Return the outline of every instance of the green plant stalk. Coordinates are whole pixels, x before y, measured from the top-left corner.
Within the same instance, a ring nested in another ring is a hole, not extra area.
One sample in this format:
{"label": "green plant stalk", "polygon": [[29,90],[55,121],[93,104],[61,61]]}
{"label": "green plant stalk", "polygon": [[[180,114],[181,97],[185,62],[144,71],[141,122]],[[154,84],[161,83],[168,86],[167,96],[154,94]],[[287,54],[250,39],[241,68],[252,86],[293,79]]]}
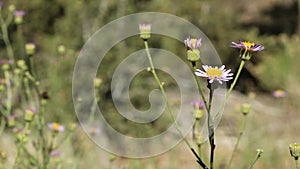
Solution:
{"label": "green plant stalk", "polygon": [[[12,21],[14,17],[13,14],[13,12],[9,12],[8,14],[5,22],[6,26],[10,25],[10,24]],[[0,10],[0,12],[1,12],[1,11]],[[0,13],[0,15],[1,15],[1,14]]]}
{"label": "green plant stalk", "polygon": [[5,79],[6,80],[7,94],[6,109],[6,116],[11,114],[12,108],[12,91],[10,79],[10,73],[8,71],[4,71]]}
{"label": "green plant stalk", "polygon": [[54,150],[55,139],[58,133],[57,132],[53,132],[51,136],[52,136],[49,142],[49,146],[45,148],[47,149],[46,150],[43,157],[43,166],[42,168],[44,169],[49,168],[50,157],[50,153]]}
{"label": "green plant stalk", "polygon": [[[198,154],[201,159],[203,159],[204,155],[203,157],[202,144],[197,141],[199,141],[197,135],[201,128],[200,129],[200,125],[199,122],[200,124],[200,119],[196,119],[194,124],[193,127],[193,137],[194,141],[197,146],[197,148]],[[200,168],[202,167],[200,166],[199,166]]]}
{"label": "green plant stalk", "polygon": [[213,87],[210,87],[209,99],[208,116],[208,130],[209,136],[210,150],[211,148],[210,155],[210,169],[213,169],[214,157],[215,144],[214,143],[214,120],[212,118],[211,114],[211,110],[213,95],[214,91]]}
{"label": "green plant stalk", "polygon": [[28,78],[25,78],[23,79],[25,88],[25,92],[28,98],[28,101],[32,102],[31,103],[31,107],[34,108],[34,102],[30,88]]}
{"label": "green plant stalk", "polygon": [[30,69],[31,73],[33,76],[34,77],[36,77],[37,79],[37,75],[34,67],[33,56],[29,56]]}
{"label": "green plant stalk", "polygon": [[298,162],[298,158],[293,158],[295,159],[294,162],[295,160],[295,165],[296,169],[300,169],[300,166]]}
{"label": "green plant stalk", "polygon": [[[47,155],[47,141],[45,137],[44,130],[45,121],[44,121],[45,105],[43,104],[42,103],[40,107],[40,111],[37,115],[37,124],[39,135],[40,136],[39,139],[40,139],[39,141],[41,144],[41,146],[39,150],[41,150],[42,156],[43,157],[42,160],[43,160],[41,164],[41,165],[45,163],[46,162],[44,162]],[[36,156],[39,157],[39,155]]]}
{"label": "green plant stalk", "polygon": [[22,152],[21,151],[27,148],[24,147],[24,139],[26,135],[27,131],[29,128],[29,123],[26,122],[24,129],[23,133],[22,131],[22,136],[19,137],[22,137],[18,139],[20,139],[17,145],[17,155],[16,155],[14,163],[12,169],[15,169],[20,160],[20,156]]}
{"label": "green plant stalk", "polygon": [[236,152],[242,136],[244,132],[246,124],[247,119],[247,115],[243,115],[243,118],[241,126],[240,132],[237,139],[232,153],[228,164],[226,168],[226,169],[230,169],[230,168],[234,155]]}
{"label": "green plant stalk", "polygon": [[238,70],[233,82],[230,87],[226,94],[224,99],[216,114],[215,118],[219,118],[217,117],[219,116],[221,111],[224,107],[226,102],[227,101],[230,94],[235,86],[238,79],[243,68],[245,64],[245,60],[241,60]]}
{"label": "green plant stalk", "polygon": [[[194,74],[194,75],[196,79],[197,86],[202,99],[204,101],[206,110],[208,111],[208,107],[207,103],[203,90],[200,82],[200,78]],[[197,68],[196,66],[197,65],[193,66],[194,72],[196,72]]]}
{"label": "green plant stalk", "polygon": [[20,152],[22,148],[20,144],[22,143],[19,143],[17,147],[17,155],[16,155],[14,163],[12,169],[15,169],[16,168],[18,163],[19,163],[20,157],[20,153],[22,152]]}
{"label": "green plant stalk", "polygon": [[88,124],[90,124],[94,121],[95,115],[97,104],[97,98],[94,98],[93,104],[91,108],[91,110],[88,121]]}
{"label": "green plant stalk", "polygon": [[[198,153],[200,158],[203,159],[204,156],[202,150],[202,144],[197,144]],[[201,166],[198,167],[201,168]]]}
{"label": "green plant stalk", "polygon": [[254,166],[257,161],[261,156],[261,154],[259,151],[256,156],[256,157],[251,164],[249,169],[253,169]]}
{"label": "green plant stalk", "polygon": [[[9,39],[7,28],[7,26],[3,18],[1,12],[0,14],[0,21],[1,25],[2,37],[6,47],[6,49],[9,59],[14,61],[14,53],[12,48],[11,43]],[[13,66],[15,66],[14,63]]]}
{"label": "green plant stalk", "polygon": [[226,94],[225,101],[224,102],[226,102],[226,99],[227,101],[229,95],[232,91],[235,86],[238,79],[240,75],[241,71],[243,68],[245,64],[245,61],[243,60],[241,60],[241,62],[239,66],[238,71],[233,82],[230,87]]}
{"label": "green plant stalk", "polygon": [[171,107],[166,93],[162,83],[159,78],[157,74],[156,73],[153,63],[151,55],[149,50],[148,43],[149,42],[145,41],[144,42],[145,47],[149,62],[150,62],[151,73],[152,73],[156,81],[159,86],[162,93],[165,101],[166,101],[167,108],[170,113],[171,117],[174,122],[175,127],[181,136],[182,137],[189,148],[192,148],[190,143],[186,140],[183,134],[179,128],[179,126],[175,118],[173,111]]}
{"label": "green plant stalk", "polygon": [[1,136],[4,130],[6,125],[6,121],[4,116],[1,117],[0,130],[0,136]]}
{"label": "green plant stalk", "polygon": [[148,59],[150,64],[151,72],[153,75],[162,93],[167,106],[167,108],[170,114],[173,121],[174,121],[174,125],[176,129],[180,135],[183,139],[185,143],[192,151],[197,158],[198,161],[197,161],[204,169],[208,169],[207,167],[200,158],[194,150],[191,145],[188,141],[184,136],[180,129],[179,130],[179,126],[175,118],[173,111],[171,107],[166,93],[162,83],[159,78],[157,74],[156,73],[153,63],[151,55],[149,49],[147,40],[144,40],[144,44],[146,51]]}
{"label": "green plant stalk", "polygon": [[[23,34],[22,30],[22,26],[23,25],[19,24],[17,26],[17,31],[18,37],[17,46],[19,50],[16,52],[17,55],[17,56],[21,58],[25,58],[25,48]],[[17,53],[17,52],[21,52],[19,53]]]}

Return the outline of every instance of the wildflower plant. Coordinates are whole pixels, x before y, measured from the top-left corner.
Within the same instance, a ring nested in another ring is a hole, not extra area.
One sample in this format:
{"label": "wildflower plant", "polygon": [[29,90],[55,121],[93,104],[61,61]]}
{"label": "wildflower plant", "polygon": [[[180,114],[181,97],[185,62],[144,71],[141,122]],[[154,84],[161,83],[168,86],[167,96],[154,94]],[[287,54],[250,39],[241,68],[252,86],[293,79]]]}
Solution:
{"label": "wildflower plant", "polygon": [[[34,64],[36,44],[32,43],[25,43],[25,38],[23,37],[22,30],[20,26],[24,23],[25,11],[21,10],[15,10],[15,5],[10,5],[5,19],[3,15],[2,16],[3,4],[4,3],[0,2],[0,21],[1,29],[0,34],[5,46],[6,54],[7,58],[1,58],[0,64],[1,68],[1,81],[0,85],[1,87],[0,94],[1,98],[0,105],[0,137],[6,131],[10,131],[13,135],[15,140],[16,154],[8,154],[1,150],[0,153],[0,169],[4,167],[7,160],[4,159],[10,158],[13,163],[11,168],[33,168],[46,169],[61,165],[56,162],[58,157],[57,155],[53,158],[55,152],[59,151],[60,146],[66,141],[68,141],[71,135],[74,131],[74,125],[72,130],[65,130],[64,125],[56,122],[52,123],[48,122],[46,117],[48,112],[46,109],[47,105],[47,97],[43,94]],[[14,43],[11,43],[8,28],[13,22],[17,25],[18,37],[18,42]],[[15,52],[13,48],[19,48]]]}
{"label": "wildflower plant", "polygon": [[[165,91],[164,84],[160,79],[155,70],[154,67],[150,51],[148,45],[148,40],[150,37],[151,24],[139,24],[140,33],[140,37],[144,40],[144,44],[149,64],[148,70],[152,73],[162,93],[168,109],[178,133],[182,136],[184,141],[194,155],[197,160],[197,163],[204,169],[214,169],[215,140],[215,120],[219,115],[220,111],[224,108],[226,100],[234,88],[244,65],[246,61],[250,60],[254,52],[262,51],[265,47],[248,41],[231,42],[231,47],[240,49],[240,54],[241,62],[237,73],[232,73],[231,69],[225,69],[225,65],[219,66],[202,64],[202,70],[198,68],[196,63],[200,61],[201,50],[202,40],[201,38],[194,38],[188,37],[184,40],[184,44],[187,50],[187,60],[191,62],[198,87],[199,92],[201,95],[200,101],[193,101],[192,104],[194,108],[195,123],[193,126],[193,137],[198,147],[198,152],[196,152],[189,140],[184,137],[180,129],[180,127],[177,123],[167,95]],[[207,111],[208,138],[210,146],[210,152],[208,165],[203,159],[203,156],[201,148],[201,142],[197,140],[202,136],[199,133],[199,120],[202,116],[204,111]],[[230,87],[225,96],[221,105],[213,105],[213,101],[214,91],[218,89],[220,85],[231,80],[233,80]],[[230,168],[233,155],[236,150],[245,127],[246,117],[250,109],[249,104],[244,104],[242,108],[242,113],[245,118],[233,153],[227,168]],[[206,85],[209,90],[208,98],[205,96],[200,77],[201,78],[206,78]],[[252,168],[256,161],[261,155],[263,151],[258,151],[256,159],[251,163]],[[212,106],[216,106],[218,111],[216,115],[212,115]]]}

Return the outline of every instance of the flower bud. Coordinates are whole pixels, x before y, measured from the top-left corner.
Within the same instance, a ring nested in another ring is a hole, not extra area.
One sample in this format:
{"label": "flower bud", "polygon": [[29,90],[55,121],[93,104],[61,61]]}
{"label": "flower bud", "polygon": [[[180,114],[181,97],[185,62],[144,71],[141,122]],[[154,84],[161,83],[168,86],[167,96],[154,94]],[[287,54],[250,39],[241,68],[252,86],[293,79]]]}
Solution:
{"label": "flower bud", "polygon": [[0,154],[1,159],[6,160],[7,159],[7,155],[5,151],[1,151]]}
{"label": "flower bud", "polygon": [[8,117],[7,115],[7,120],[9,128],[10,127],[14,127],[16,123],[16,116],[14,115],[9,115]]}
{"label": "flower bud", "polygon": [[21,10],[19,11],[14,11],[14,17],[15,15],[14,22],[17,24],[22,24],[23,22],[23,18],[25,14],[25,12]]}
{"label": "flower bud", "polygon": [[112,162],[113,161],[117,158],[116,157],[114,154],[110,154],[109,160]]}
{"label": "flower bud", "polygon": [[250,104],[242,104],[241,109],[241,111],[243,115],[247,115],[250,111],[251,107]]}
{"label": "flower bud", "polygon": [[26,54],[28,55],[31,56],[35,53],[35,47],[36,47],[34,43],[28,43],[26,44],[25,45]]}
{"label": "flower bud", "polygon": [[292,143],[294,144],[290,144],[289,147],[290,152],[291,156],[295,158],[296,159],[298,159],[300,156],[300,144],[298,143]]}
{"label": "flower bud", "polygon": [[202,40],[200,37],[199,39],[193,38],[188,37],[186,40],[184,40],[185,45],[187,49],[187,59],[192,62],[195,62],[200,60],[200,50],[199,50],[201,46],[201,42]]}
{"label": "flower bud", "polygon": [[2,84],[0,84],[0,92],[1,92],[5,90],[5,86]]}
{"label": "flower bud", "polygon": [[64,55],[66,51],[66,49],[64,45],[59,45],[57,48],[57,50],[60,55]]}
{"label": "flower bud", "polygon": [[68,128],[70,132],[73,132],[76,128],[77,127],[76,123],[72,123],[68,126],[70,127]]}
{"label": "flower bud", "polygon": [[99,88],[100,87],[102,83],[102,79],[100,78],[95,78],[94,80],[94,84],[96,88]]}
{"label": "flower bud", "polygon": [[17,64],[19,67],[20,68],[23,70],[27,70],[27,66],[24,60],[19,60],[18,59]]}
{"label": "flower bud", "polygon": [[153,25],[149,24],[139,24],[140,36],[143,40],[148,40],[151,36],[151,26]]}
{"label": "flower bud", "polygon": [[10,67],[9,64],[3,64],[2,67],[3,70],[5,71],[9,70]]}
{"label": "flower bud", "polygon": [[197,49],[191,49],[193,50],[188,50],[187,53],[187,60],[192,61],[190,62],[195,62],[200,60],[200,51]]}
{"label": "flower bud", "polygon": [[30,110],[29,108],[25,110],[25,118],[24,116],[25,121],[30,122],[32,121],[34,116],[36,112],[35,110],[31,109]]}
{"label": "flower bud", "polygon": [[15,68],[17,69],[14,69],[14,74],[17,75],[21,74],[21,70],[19,68]]}
{"label": "flower bud", "polygon": [[15,5],[9,5],[8,9],[10,12],[14,12],[16,8]]}

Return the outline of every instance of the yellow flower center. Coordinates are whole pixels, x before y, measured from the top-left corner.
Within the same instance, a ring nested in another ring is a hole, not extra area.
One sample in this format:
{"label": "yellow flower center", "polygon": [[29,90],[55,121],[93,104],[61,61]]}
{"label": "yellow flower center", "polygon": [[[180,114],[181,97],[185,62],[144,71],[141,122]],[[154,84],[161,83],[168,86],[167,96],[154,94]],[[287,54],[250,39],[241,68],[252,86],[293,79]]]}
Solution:
{"label": "yellow flower center", "polygon": [[241,42],[247,47],[245,48],[250,48],[254,46],[255,44],[251,42],[247,41],[243,41],[245,42]]}
{"label": "yellow flower center", "polygon": [[217,68],[209,68],[206,72],[207,76],[217,77],[221,77],[222,75],[222,70],[221,70]]}
{"label": "yellow flower center", "polygon": [[52,124],[53,130],[54,130],[58,131],[60,126],[58,123],[54,123]]}
{"label": "yellow flower center", "polygon": [[197,43],[197,39],[194,38],[190,40],[191,42],[191,44],[195,45]]}

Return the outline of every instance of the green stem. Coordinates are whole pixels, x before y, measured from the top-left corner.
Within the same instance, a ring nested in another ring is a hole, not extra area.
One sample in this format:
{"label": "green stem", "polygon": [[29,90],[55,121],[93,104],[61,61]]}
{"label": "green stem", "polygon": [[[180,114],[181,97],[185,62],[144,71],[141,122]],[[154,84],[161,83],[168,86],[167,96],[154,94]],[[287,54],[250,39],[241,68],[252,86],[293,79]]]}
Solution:
{"label": "green stem", "polygon": [[240,140],[242,136],[245,129],[247,117],[247,115],[243,115],[243,120],[241,126],[240,132],[236,141],[236,144],[235,145],[232,153],[228,164],[226,168],[226,169],[230,169],[231,164],[235,153],[236,153],[238,146],[240,142]]}
{"label": "green stem", "polygon": [[34,67],[33,56],[29,56],[30,70],[30,71],[33,76],[33,78],[34,76],[36,80],[37,78],[36,72]]}
{"label": "green stem", "polygon": [[22,143],[19,143],[17,147],[17,155],[16,155],[14,163],[12,169],[15,169],[16,168],[19,161],[19,158],[21,149],[21,145],[20,144]]}
{"label": "green stem", "polygon": [[183,134],[179,128],[179,126],[177,122],[172,109],[170,105],[170,103],[168,99],[167,95],[163,86],[163,84],[160,80],[157,74],[156,73],[153,63],[151,55],[149,50],[148,43],[147,41],[144,41],[144,43],[148,59],[150,63],[151,72],[153,75],[156,81],[159,86],[165,101],[166,101],[166,105],[168,110],[170,113],[171,117],[174,122],[175,127],[176,129],[184,140],[186,144],[187,144],[189,148],[192,148],[190,144],[185,138]]}
{"label": "green stem", "polygon": [[169,101],[167,95],[163,86],[163,84],[160,80],[157,74],[156,73],[153,63],[151,55],[149,49],[147,40],[144,40],[144,43],[148,59],[150,64],[151,72],[153,75],[157,83],[158,84],[163,96],[166,103],[167,108],[170,114],[173,121],[174,121],[174,125],[176,129],[180,135],[183,139],[186,144],[192,151],[197,158],[198,159],[198,163],[205,169],[209,169],[206,166],[195,152],[191,145],[188,141],[184,136],[180,129],[175,117]]}
{"label": "green stem", "polygon": [[4,72],[6,83],[7,91],[7,95],[6,108],[7,112],[6,110],[6,115],[10,115],[12,110],[12,91],[10,77],[10,73],[7,71]]}
{"label": "green stem", "polygon": [[241,71],[243,68],[245,64],[245,61],[243,60],[241,60],[241,62],[239,66],[238,71],[233,82],[230,87],[226,94],[226,98],[224,102],[226,101],[229,95],[232,91],[235,86],[238,79],[240,75]]}
{"label": "green stem", "polygon": [[0,12],[0,21],[1,25],[2,37],[5,44],[8,56],[10,60],[14,61],[14,55],[10,40],[9,39],[8,33],[7,26]]}
{"label": "green stem", "polygon": [[253,169],[253,167],[254,165],[261,156],[261,152],[257,152],[256,158],[255,158],[251,164],[250,168],[248,169]]}
{"label": "green stem", "polygon": [[94,98],[93,104],[91,108],[91,110],[88,121],[88,124],[90,124],[94,121],[95,115],[97,104],[97,98]]}
{"label": "green stem", "polygon": [[[200,78],[194,74],[194,76],[195,76],[198,89],[201,95],[201,97],[204,103],[205,103],[205,107],[208,112],[208,107],[207,103],[203,90],[200,82]],[[195,64],[193,67],[194,71],[195,73],[197,69],[196,65]]]}
{"label": "green stem", "polygon": [[212,84],[209,84],[210,93],[209,94],[209,99],[208,116],[208,125],[209,141],[211,150],[210,153],[210,169],[213,169],[214,157],[215,144],[214,143],[214,120],[212,118],[211,113],[211,109],[213,96],[214,90],[212,86]]}
{"label": "green stem", "polygon": [[18,51],[17,49],[16,53],[19,58],[25,58],[25,48],[23,34],[22,30],[22,26],[23,25],[19,24],[17,26],[17,32],[18,36],[17,39],[18,37],[17,45]]}
{"label": "green stem", "polygon": [[241,62],[238,69],[237,73],[233,82],[230,87],[225,96],[225,98],[222,103],[217,112],[215,116],[215,118],[219,118],[217,117],[219,116],[221,111],[224,107],[227,100],[229,96],[236,84],[242,70],[245,64],[245,60],[241,60]]}
{"label": "green stem", "polygon": [[6,122],[5,117],[3,116],[1,117],[0,130],[0,137],[5,128]]}
{"label": "green stem", "polygon": [[28,78],[24,77],[23,82],[24,80],[25,91],[28,98],[28,101],[32,102],[31,103],[31,107],[34,108],[34,102],[30,88],[29,83],[29,82]]}
{"label": "green stem", "polygon": [[[199,157],[200,158],[202,159],[203,157],[202,144],[197,144],[198,151]],[[200,165],[199,168],[201,167]]]}
{"label": "green stem", "polygon": [[295,158],[295,165],[296,169],[300,169],[300,166],[298,162],[298,158]]}

